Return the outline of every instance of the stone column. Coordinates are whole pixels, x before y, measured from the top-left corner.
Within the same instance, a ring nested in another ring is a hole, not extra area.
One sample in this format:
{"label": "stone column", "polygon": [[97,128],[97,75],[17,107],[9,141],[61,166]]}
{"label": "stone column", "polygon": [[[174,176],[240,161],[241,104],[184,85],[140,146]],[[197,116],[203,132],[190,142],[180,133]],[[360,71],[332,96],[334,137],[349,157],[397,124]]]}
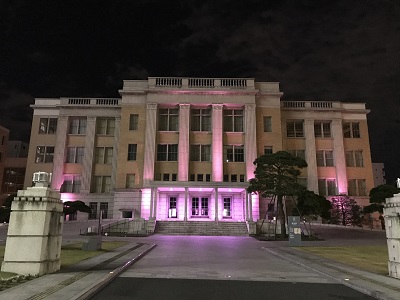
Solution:
{"label": "stone column", "polygon": [[304,122],[304,128],[306,143],[305,155],[306,161],[308,165],[307,170],[307,186],[308,190],[318,193],[318,174],[317,170],[316,151],[315,139],[314,128],[314,120],[310,119],[306,119]]}
{"label": "stone column", "polygon": [[185,196],[184,211],[184,221],[187,221],[187,212],[188,196],[188,187],[185,187]]}
{"label": "stone column", "polygon": [[214,197],[215,201],[215,221],[218,222],[218,205],[219,197],[218,188],[215,188],[215,193]]}
{"label": "stone column", "polygon": [[157,212],[158,196],[158,189],[156,188],[154,188],[154,205],[153,203],[154,209],[153,218],[156,219],[157,217]]}
{"label": "stone column", "polygon": [[245,125],[245,152],[246,172],[247,180],[254,178],[255,165],[253,163],[257,157],[256,138],[256,121],[255,104],[246,104],[245,107],[244,123]]}
{"label": "stone column", "polygon": [[64,166],[66,141],[68,132],[68,116],[59,116],[58,118],[56,138],[55,151],[54,155],[53,164],[52,178],[51,187],[55,190],[59,191],[63,182],[63,178]]}
{"label": "stone column", "polygon": [[386,199],[386,203],[384,206],[384,213],[387,242],[388,252],[388,256],[389,260],[388,262],[389,276],[400,279],[400,194],[396,194],[392,197]]}
{"label": "stone column", "polygon": [[212,181],[217,182],[222,182],[223,180],[223,104],[212,104]]}
{"label": "stone column", "polygon": [[116,116],[115,121],[114,141],[113,151],[112,166],[111,182],[111,186],[112,190],[115,190],[116,186],[117,169],[118,161],[119,142],[120,128],[120,124],[121,118]]}
{"label": "stone column", "polygon": [[245,200],[244,198],[245,204],[245,220],[248,220],[249,216],[248,198],[248,193],[246,189],[245,194]]}
{"label": "stone column", "polygon": [[[60,199],[60,193],[48,187],[48,174],[43,172],[34,173],[35,187],[29,187],[25,190],[19,190],[17,195],[12,203],[10,221],[8,229],[4,259],[1,269],[4,272],[11,272],[26,275],[42,275],[55,272],[60,269],[60,258],[62,239],[63,211],[63,205]],[[36,181],[35,176],[39,174],[36,179],[44,179],[44,181]]]}
{"label": "stone column", "polygon": [[153,103],[147,103],[146,120],[145,142],[144,157],[144,167],[143,176],[144,182],[146,182],[154,180],[154,172],[156,139],[157,110],[157,104]]}
{"label": "stone column", "polygon": [[189,134],[190,108],[190,104],[180,104],[179,117],[179,135],[178,158],[178,181],[188,181],[189,165]]}
{"label": "stone column", "polygon": [[343,139],[342,119],[333,119],[332,122],[332,129],[334,149],[333,148],[334,161],[336,169],[336,179],[338,191],[336,191],[340,194],[348,194],[348,187],[346,167],[344,148]]}
{"label": "stone column", "polygon": [[96,127],[96,116],[87,116],[87,123],[85,139],[85,154],[83,158],[82,169],[82,178],[81,193],[90,193],[91,183],[91,177],[93,164],[94,146],[95,135]]}
{"label": "stone column", "polygon": [[151,190],[150,197],[150,204],[149,219],[152,219],[153,217],[153,204],[154,198],[153,200],[154,196],[154,188],[149,189]]}

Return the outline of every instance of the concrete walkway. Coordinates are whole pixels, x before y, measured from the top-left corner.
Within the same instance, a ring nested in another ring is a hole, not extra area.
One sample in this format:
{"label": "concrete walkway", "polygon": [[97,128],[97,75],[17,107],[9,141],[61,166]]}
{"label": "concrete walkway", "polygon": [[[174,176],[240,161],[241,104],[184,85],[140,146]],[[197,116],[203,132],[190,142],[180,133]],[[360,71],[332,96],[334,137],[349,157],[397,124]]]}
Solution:
{"label": "concrete walkway", "polygon": [[[377,275],[309,254],[295,248],[288,248],[288,242],[261,242],[249,237],[207,237],[163,236],[156,235],[146,238],[119,238],[130,242],[126,246],[87,260],[56,273],[43,276],[0,293],[0,299],[88,299],[116,276],[142,278],[170,278],[224,280],[234,280],[328,284],[340,283],[378,299],[400,299],[400,281],[386,276]],[[331,238],[318,242],[305,242],[306,246],[317,246],[385,244],[384,233],[342,229],[340,234],[321,227],[320,234]],[[153,244],[158,244],[153,249]],[[133,267],[128,266],[134,263]]]}

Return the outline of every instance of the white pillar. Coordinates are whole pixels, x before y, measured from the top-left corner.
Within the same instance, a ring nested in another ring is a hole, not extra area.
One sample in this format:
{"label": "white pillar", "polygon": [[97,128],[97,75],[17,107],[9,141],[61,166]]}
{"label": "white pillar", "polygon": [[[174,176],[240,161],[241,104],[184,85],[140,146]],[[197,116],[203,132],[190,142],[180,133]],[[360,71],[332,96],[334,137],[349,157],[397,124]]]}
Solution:
{"label": "white pillar", "polygon": [[66,141],[68,130],[68,116],[59,116],[58,118],[57,127],[56,140],[54,157],[53,161],[53,165],[52,178],[51,187],[55,190],[59,191],[63,182],[63,178],[64,166]]}
{"label": "white pillar", "polygon": [[245,104],[245,114],[244,118],[245,126],[245,152],[246,172],[247,180],[254,178],[255,165],[253,163],[257,157],[256,138],[256,121],[255,104]]}
{"label": "white pillar", "polygon": [[158,194],[158,189],[156,188],[154,188],[154,203],[153,205],[154,209],[153,216],[155,220],[157,217],[157,210]]}
{"label": "white pillar", "polygon": [[190,109],[190,104],[180,104],[179,117],[179,134],[178,157],[178,181],[188,181],[189,175],[189,131]]}
{"label": "white pillar", "polygon": [[304,129],[306,141],[305,157],[308,165],[307,170],[307,189],[316,193],[318,193],[318,174],[317,170],[316,151],[315,139],[314,128],[314,120],[310,119],[306,119],[304,122]]}
{"label": "white pillar", "polygon": [[219,182],[223,181],[223,104],[213,104],[212,107],[212,181]]}
{"label": "white pillar", "polygon": [[113,152],[112,165],[111,184],[112,189],[115,190],[116,186],[117,169],[118,161],[119,142],[120,128],[120,122],[121,118],[116,116],[115,121],[114,141]]}
{"label": "white pillar", "polygon": [[249,209],[249,215],[248,219],[249,221],[253,221],[253,215],[252,200],[252,193],[248,193]]}
{"label": "white pillar", "polygon": [[244,198],[245,204],[245,220],[248,220],[249,216],[249,212],[248,199],[248,193],[246,189],[245,194],[245,200]]}
{"label": "white pillar", "polygon": [[343,140],[342,121],[341,119],[333,119],[332,122],[332,129],[334,149],[333,150],[334,160],[336,171],[336,180],[339,194],[348,194],[348,187],[346,167],[344,148]]}
{"label": "white pillar", "polygon": [[90,193],[91,180],[92,168],[93,164],[94,146],[95,135],[96,125],[96,116],[88,116],[87,119],[86,131],[85,140],[85,151],[84,149],[85,154],[83,158],[82,169],[82,178],[81,193]]}
{"label": "white pillar", "polygon": [[215,221],[218,222],[218,205],[219,197],[218,188],[215,188],[215,196],[214,194],[215,198],[214,196],[215,202]]}
{"label": "white pillar", "polygon": [[153,217],[153,204],[154,192],[154,188],[151,188],[150,191],[150,206],[149,219],[152,219]]}
{"label": "white pillar", "polygon": [[144,167],[143,176],[144,182],[154,180],[154,175],[155,153],[156,134],[157,112],[157,104],[153,103],[147,103],[146,120],[145,142],[144,157]]}
{"label": "white pillar", "polygon": [[185,196],[184,211],[184,221],[187,221],[187,212],[188,196],[188,187],[185,187]]}

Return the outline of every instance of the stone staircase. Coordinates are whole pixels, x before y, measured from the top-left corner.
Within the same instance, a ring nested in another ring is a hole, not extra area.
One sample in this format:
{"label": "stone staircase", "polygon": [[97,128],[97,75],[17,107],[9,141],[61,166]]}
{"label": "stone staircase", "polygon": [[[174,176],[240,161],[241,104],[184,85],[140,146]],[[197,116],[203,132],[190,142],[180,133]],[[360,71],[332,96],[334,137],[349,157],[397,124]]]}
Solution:
{"label": "stone staircase", "polygon": [[245,222],[226,222],[222,221],[217,223],[213,221],[186,221],[188,222],[180,221],[156,221],[155,234],[168,235],[192,235],[215,236],[248,236],[247,226]]}

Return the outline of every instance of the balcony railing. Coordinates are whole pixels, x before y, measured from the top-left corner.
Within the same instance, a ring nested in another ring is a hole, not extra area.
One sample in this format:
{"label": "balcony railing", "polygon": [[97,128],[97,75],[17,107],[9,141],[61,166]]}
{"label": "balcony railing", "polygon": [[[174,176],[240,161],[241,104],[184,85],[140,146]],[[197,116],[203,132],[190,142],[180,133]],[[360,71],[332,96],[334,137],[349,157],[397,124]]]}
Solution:
{"label": "balcony railing", "polygon": [[165,77],[149,77],[149,88],[157,88],[161,87],[172,88],[202,89],[254,89],[254,79],[238,78],[187,78]]}
{"label": "balcony railing", "polygon": [[69,105],[90,106],[119,106],[120,104],[121,99],[115,98],[61,98],[61,105]]}
{"label": "balcony railing", "polygon": [[337,109],[341,108],[341,104],[340,102],[332,101],[282,101],[281,103],[281,107],[286,108],[290,108],[303,109],[301,108],[308,109],[310,108],[315,109]]}

